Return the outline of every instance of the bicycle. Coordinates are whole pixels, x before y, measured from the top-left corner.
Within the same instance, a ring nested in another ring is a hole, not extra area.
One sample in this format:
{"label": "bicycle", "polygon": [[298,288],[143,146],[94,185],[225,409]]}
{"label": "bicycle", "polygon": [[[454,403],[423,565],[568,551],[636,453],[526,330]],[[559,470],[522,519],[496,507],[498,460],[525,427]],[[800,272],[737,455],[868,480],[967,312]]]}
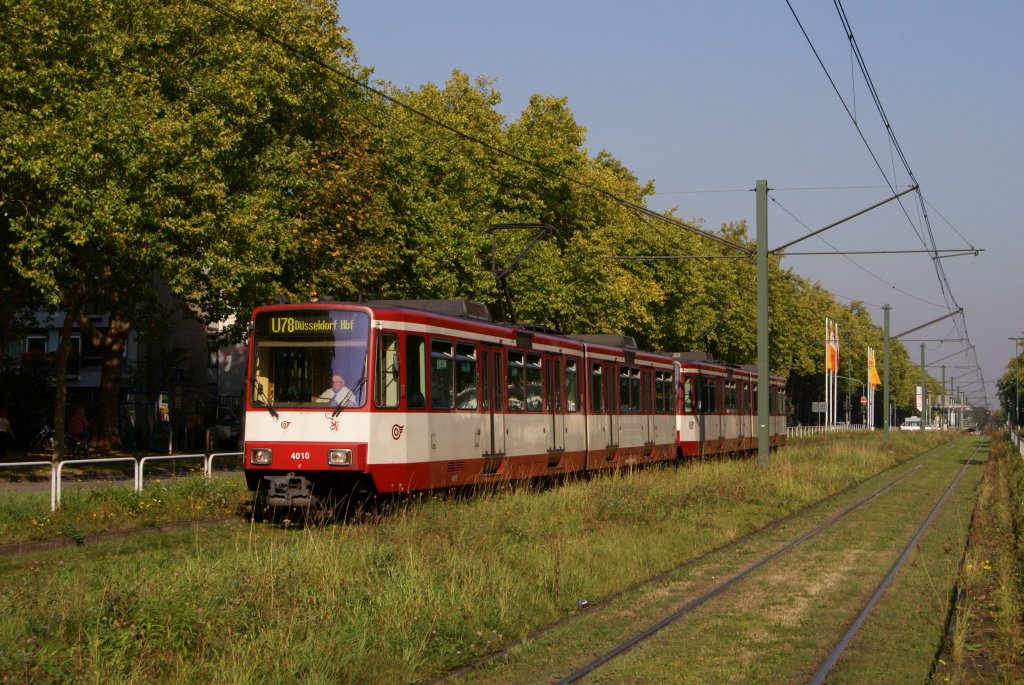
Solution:
{"label": "bicycle", "polygon": [[[52,427],[44,425],[28,445],[28,453],[37,453],[53,455],[55,447],[55,432]],[[74,459],[84,459],[89,457],[87,442],[65,433],[64,440],[65,458]]]}

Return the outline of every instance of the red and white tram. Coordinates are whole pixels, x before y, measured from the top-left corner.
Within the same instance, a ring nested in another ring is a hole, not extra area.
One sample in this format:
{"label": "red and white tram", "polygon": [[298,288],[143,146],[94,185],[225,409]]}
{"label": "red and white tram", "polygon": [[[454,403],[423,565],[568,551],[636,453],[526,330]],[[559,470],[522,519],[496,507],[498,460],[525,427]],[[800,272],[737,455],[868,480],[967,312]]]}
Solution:
{"label": "red and white tram", "polygon": [[[680,396],[677,425],[678,435],[677,440],[682,456],[693,457],[717,454],[750,452],[758,449],[757,403],[758,399],[757,368],[752,365],[733,366],[715,362],[705,353],[671,353],[678,365]],[[770,446],[774,448],[784,445],[786,438],[785,395],[785,381],[780,376],[770,376],[769,422]]]}
{"label": "red and white tram", "polygon": [[[742,383],[750,395],[751,373],[706,361],[674,360],[671,356],[638,350],[625,336],[567,336],[490,322],[485,306],[459,301],[404,301],[371,303],[276,305],[257,309],[253,315],[244,428],[246,477],[250,489],[263,491],[268,506],[309,506],[314,494],[395,493],[605,469],[674,459],[678,456],[757,448],[749,403],[734,404],[731,383]],[[707,411],[697,388],[711,378],[724,412]]]}

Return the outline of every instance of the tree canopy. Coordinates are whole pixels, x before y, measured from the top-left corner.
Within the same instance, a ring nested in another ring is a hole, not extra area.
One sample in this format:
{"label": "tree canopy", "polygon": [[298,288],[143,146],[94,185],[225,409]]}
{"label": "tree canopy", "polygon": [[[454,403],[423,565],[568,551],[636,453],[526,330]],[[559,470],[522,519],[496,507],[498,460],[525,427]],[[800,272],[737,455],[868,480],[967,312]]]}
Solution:
{"label": "tree canopy", "polygon": [[[243,6],[193,1],[114,0],[71,4],[54,0],[10,0],[0,12],[8,31],[0,49],[0,133],[0,204],[6,268],[0,287],[30,303],[35,295],[76,315],[84,302],[101,297],[112,314],[110,331],[91,331],[95,343],[116,358],[129,330],[152,330],[164,317],[153,283],[162,282],[187,311],[206,322],[236,317],[238,335],[253,308],[283,293],[299,300],[318,293],[339,298],[468,298],[496,305],[500,299],[492,271],[492,224],[547,223],[558,232],[535,245],[508,279],[520,319],[553,325],[567,332],[622,332],[652,350],[706,350],[731,363],[755,362],[755,264],[702,237],[639,213],[619,200],[641,206],[656,186],[640,179],[609,151],[588,151],[586,133],[565,98],[535,95],[514,120],[498,113],[501,97],[494,80],[453,72],[449,81],[408,91],[377,83],[389,100],[366,89],[370,76],[338,21],[336,5],[326,0],[256,0]],[[866,345],[882,350],[882,334],[860,302],[847,305],[773,258],[770,265],[772,368],[812,395],[823,370],[823,317],[839,320],[851,376],[864,377]],[[904,407],[913,402],[914,369],[904,348],[893,345],[893,401]],[[493,235],[496,263],[505,266],[529,244],[530,231],[503,231]],[[741,221],[713,229],[724,238],[754,247]],[[650,261],[621,259],[639,254],[688,257]]]}

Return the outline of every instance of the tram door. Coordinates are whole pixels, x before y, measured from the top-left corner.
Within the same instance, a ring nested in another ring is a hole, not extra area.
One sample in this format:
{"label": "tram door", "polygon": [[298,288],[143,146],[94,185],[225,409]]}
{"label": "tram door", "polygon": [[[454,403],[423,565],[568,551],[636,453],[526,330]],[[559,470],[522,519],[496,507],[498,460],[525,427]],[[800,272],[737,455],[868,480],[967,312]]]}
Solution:
{"label": "tram door", "polygon": [[654,380],[654,372],[648,369],[642,370],[641,381],[641,410],[645,416],[644,425],[644,438],[645,446],[650,447],[656,442],[655,426],[655,402],[656,392]]}
{"label": "tram door", "polygon": [[605,400],[604,407],[608,421],[608,447],[619,447],[619,379],[615,364],[605,363],[603,367],[603,374],[606,380],[605,387]]}
{"label": "tram door", "polygon": [[737,402],[737,413],[739,421],[739,434],[741,445],[740,450],[745,443],[748,436],[749,428],[749,388],[748,383],[736,383],[739,387]]}
{"label": "tram door", "polygon": [[548,451],[561,453],[565,448],[565,422],[562,371],[563,363],[561,357],[545,355],[545,398],[546,410],[549,416],[548,428],[550,435]]}
{"label": "tram door", "polygon": [[481,345],[481,390],[482,400],[481,405],[483,425],[481,431],[481,447],[483,456],[502,456],[505,451],[505,433],[503,407],[503,396],[504,380],[501,348],[496,346]]}

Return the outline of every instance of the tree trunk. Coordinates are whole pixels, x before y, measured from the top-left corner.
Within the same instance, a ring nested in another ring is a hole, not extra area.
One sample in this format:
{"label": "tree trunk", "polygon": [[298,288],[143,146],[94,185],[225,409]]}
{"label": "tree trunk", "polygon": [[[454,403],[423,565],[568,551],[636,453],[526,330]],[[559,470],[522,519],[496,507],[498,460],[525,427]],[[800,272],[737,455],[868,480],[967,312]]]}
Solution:
{"label": "tree trunk", "polygon": [[55,462],[63,460],[64,454],[65,419],[67,400],[67,372],[72,346],[72,336],[74,323],[78,318],[81,310],[82,294],[82,286],[75,286],[69,291],[60,292],[62,303],[65,309],[65,317],[58,345],[55,370],[56,382],[53,426],[54,430],[54,451],[53,458]]}
{"label": "tree trunk", "polygon": [[100,438],[98,445],[103,449],[121,449],[122,443],[119,428],[119,409],[123,352],[130,328],[125,322],[117,322],[117,326],[112,319],[108,334],[104,338],[102,348],[102,373],[101,378],[98,434]]}
{"label": "tree trunk", "polygon": [[[91,344],[101,352],[102,363],[98,413],[96,420],[96,447],[104,451],[122,448],[122,442],[119,430],[119,411],[121,380],[121,368],[123,353],[132,325],[119,316],[114,306],[110,314],[108,330],[97,329],[87,317],[81,316],[79,320],[84,333],[89,336]],[[111,298],[111,303],[116,305],[115,298]]]}

